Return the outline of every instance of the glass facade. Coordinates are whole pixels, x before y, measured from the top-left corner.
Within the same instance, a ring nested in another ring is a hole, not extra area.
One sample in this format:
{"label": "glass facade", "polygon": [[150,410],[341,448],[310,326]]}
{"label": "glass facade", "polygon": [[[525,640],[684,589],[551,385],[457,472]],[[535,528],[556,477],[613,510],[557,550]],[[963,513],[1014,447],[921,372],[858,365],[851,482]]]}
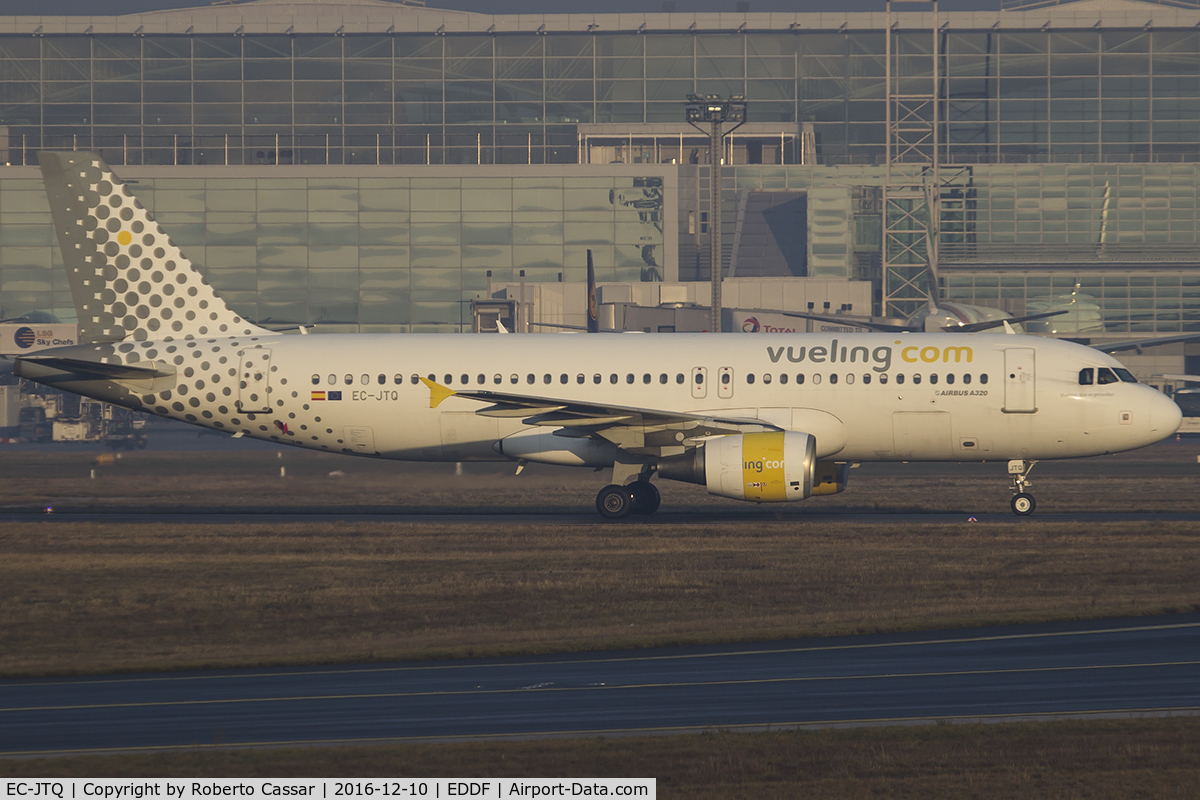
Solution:
{"label": "glass facade", "polygon": [[[112,164],[419,163],[577,163],[579,124],[682,123],[682,106],[687,93],[744,94],[754,122],[812,126],[818,163],[877,163],[883,157],[885,133],[885,42],[882,30],[785,30],[781,31],[389,34],[0,35],[0,126],[8,126],[9,161],[25,163],[36,148],[98,148]],[[942,133],[954,162],[1189,161],[1200,158],[1200,32],[1194,28],[956,29],[952,13],[939,39],[943,85]],[[912,31],[897,36],[898,70],[929,71],[933,41],[929,31]]]}
{"label": "glass facade", "polygon": [[[395,174],[385,177],[236,177],[237,169],[222,170],[227,177],[173,177],[143,168],[124,171],[133,191],[190,259],[202,266],[209,281],[239,314],[268,325],[318,324],[321,330],[401,331],[470,331],[470,299],[485,296],[489,278],[498,283],[517,282],[522,272],[528,281],[584,281],[587,249],[591,249],[599,281],[662,281],[668,254],[664,225],[664,175],[559,175],[488,175],[487,169],[463,177],[434,174]],[[29,178],[0,179],[0,319],[33,310],[50,311],[65,322],[76,320],[42,185],[34,170],[23,170]]]}

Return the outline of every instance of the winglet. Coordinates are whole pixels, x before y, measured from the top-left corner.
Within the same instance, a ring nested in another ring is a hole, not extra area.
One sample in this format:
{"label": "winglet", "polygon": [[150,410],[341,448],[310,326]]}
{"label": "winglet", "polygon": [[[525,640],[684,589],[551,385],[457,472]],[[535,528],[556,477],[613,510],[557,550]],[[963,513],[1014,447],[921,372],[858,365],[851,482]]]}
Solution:
{"label": "winglet", "polygon": [[436,382],[425,378],[420,378],[420,380],[430,391],[430,408],[436,408],[447,398],[456,395],[455,391]]}
{"label": "winglet", "polygon": [[1005,330],[1006,334],[1015,335],[1015,331],[1009,323],[1007,319],[1003,321],[1003,326]]}

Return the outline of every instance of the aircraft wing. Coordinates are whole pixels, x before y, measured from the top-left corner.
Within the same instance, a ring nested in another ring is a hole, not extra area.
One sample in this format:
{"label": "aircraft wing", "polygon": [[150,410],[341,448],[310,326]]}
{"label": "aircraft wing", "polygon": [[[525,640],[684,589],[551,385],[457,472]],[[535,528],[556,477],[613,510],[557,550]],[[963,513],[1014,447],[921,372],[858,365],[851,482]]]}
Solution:
{"label": "aircraft wing", "polygon": [[1163,337],[1142,339],[1118,342],[1100,345],[1091,345],[1096,349],[1106,353],[1112,353],[1136,349],[1139,353],[1145,348],[1166,344],[1200,340],[1200,332]]}
{"label": "aircraft wing", "polygon": [[755,418],[726,417],[586,402],[539,396],[487,391],[456,391],[423,377],[420,381],[431,390],[430,407],[435,408],[451,396],[490,404],[475,412],[482,416],[522,419],[525,424],[561,428],[560,436],[595,437],[605,439],[632,453],[642,455],[659,455],[662,447],[694,447],[704,438],[715,435],[783,430],[777,426]]}
{"label": "aircraft wing", "polygon": [[909,325],[900,325],[870,321],[855,317],[812,314],[801,312],[765,309],[743,309],[759,313],[769,313],[792,317],[815,320],[843,326],[853,326],[881,332],[912,332],[916,329]]}
{"label": "aircraft wing", "polygon": [[1000,327],[1006,324],[1015,324],[1069,313],[1068,309],[1064,309],[1023,316],[991,320],[974,323],[967,323],[956,325],[944,326],[942,330],[948,332],[967,333],[978,332]]}
{"label": "aircraft wing", "polygon": [[75,374],[115,380],[148,380],[175,376],[175,368],[154,362],[142,364],[111,364],[83,359],[46,355],[21,356],[17,359],[18,363],[29,363]]}

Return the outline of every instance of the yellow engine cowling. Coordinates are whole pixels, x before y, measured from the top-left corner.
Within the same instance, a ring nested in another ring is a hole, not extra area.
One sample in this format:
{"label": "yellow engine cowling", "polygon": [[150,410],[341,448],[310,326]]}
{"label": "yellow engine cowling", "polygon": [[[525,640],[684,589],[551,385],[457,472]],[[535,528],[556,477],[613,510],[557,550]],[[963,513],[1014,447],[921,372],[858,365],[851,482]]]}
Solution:
{"label": "yellow engine cowling", "polygon": [[848,462],[819,461],[816,465],[812,495],[831,495],[845,491],[848,481],[850,466]]}
{"label": "yellow engine cowling", "polygon": [[661,477],[705,485],[710,494],[755,502],[780,502],[802,500],[813,494],[816,473],[815,438],[808,433],[780,431],[722,436],[709,440],[688,454],[659,459],[658,472]]}

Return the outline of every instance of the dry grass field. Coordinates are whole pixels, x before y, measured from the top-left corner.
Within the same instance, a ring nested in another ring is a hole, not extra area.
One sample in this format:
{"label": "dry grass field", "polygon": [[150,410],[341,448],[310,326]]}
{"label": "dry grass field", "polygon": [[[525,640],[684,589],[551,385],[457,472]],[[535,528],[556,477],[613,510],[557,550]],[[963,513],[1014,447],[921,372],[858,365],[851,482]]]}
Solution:
{"label": "dry grass field", "polygon": [[189,751],[166,754],[0,761],[0,777],[272,777],[410,777],[467,776],[495,779],[529,777],[656,777],[659,796],[665,800],[791,800],[795,798],[893,798],[998,800],[1056,798],[1185,800],[1200,794],[1200,719],[1139,720],[916,727],[741,734],[719,733],[683,736],[434,745],[404,745],[257,751]]}
{"label": "dry grass field", "polygon": [[[1200,609],[1200,526],[1181,521],[1084,523],[1036,521],[967,522],[968,513],[1006,511],[1003,465],[868,465],[854,472],[850,492],[785,507],[756,507],[709,497],[696,486],[664,483],[664,511],[750,511],[749,518],[694,515],[690,522],[602,521],[590,507],[602,474],[531,468],[518,477],[498,465],[469,465],[456,477],[452,465],[405,465],[304,453],[255,452],[131,453],[115,463],[94,466],[92,453],[17,453],[0,456],[0,509],[56,508],[52,521],[9,523],[0,528],[0,676],[229,665],[350,661],[539,652],[866,632]],[[1046,465],[1037,489],[1045,510],[1200,510],[1195,490],[1200,442],[1185,441],[1108,459]],[[532,509],[581,514],[580,523],[549,527],[516,520],[481,523],[330,522],[194,523],[71,522],[71,510],[172,511],[271,510],[518,513]],[[917,509],[928,506],[964,512],[961,522],[842,522],[827,510]]]}

